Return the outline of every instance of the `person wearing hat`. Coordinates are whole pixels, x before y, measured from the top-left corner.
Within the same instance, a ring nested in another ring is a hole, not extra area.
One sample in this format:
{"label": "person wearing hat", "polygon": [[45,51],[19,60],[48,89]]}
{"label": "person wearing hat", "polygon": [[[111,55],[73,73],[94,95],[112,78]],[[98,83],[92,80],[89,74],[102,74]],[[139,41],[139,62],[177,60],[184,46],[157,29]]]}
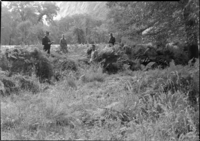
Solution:
{"label": "person wearing hat", "polygon": [[52,43],[54,43],[50,41],[49,37],[49,33],[50,32],[46,31],[46,35],[45,36],[42,40],[42,43],[44,46],[43,50],[46,52],[46,50],[49,55],[50,53],[50,49]]}

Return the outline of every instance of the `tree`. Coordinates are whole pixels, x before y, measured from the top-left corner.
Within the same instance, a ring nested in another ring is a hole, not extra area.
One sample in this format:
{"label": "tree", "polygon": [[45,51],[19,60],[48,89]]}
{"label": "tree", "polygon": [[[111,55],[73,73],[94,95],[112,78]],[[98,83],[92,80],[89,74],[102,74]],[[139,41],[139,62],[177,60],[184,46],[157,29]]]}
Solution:
{"label": "tree", "polygon": [[2,41],[1,43],[6,45],[7,44],[11,45],[12,44],[18,39],[14,38],[17,36],[17,32],[16,27],[18,23],[16,16],[12,14],[9,10],[9,8],[5,5],[3,5],[2,8],[1,30],[1,41]]}
{"label": "tree", "polygon": [[18,21],[24,21],[29,20],[33,22],[35,21],[36,17],[36,15],[34,5],[36,3],[28,2],[9,2],[8,5],[9,8],[13,14],[15,14],[16,17],[18,17]]}
{"label": "tree", "polygon": [[[198,23],[199,19],[199,12],[198,1],[196,0],[195,1],[189,0],[185,1],[179,2],[108,2],[107,5],[110,10],[108,16],[109,26],[110,31],[114,32],[119,33],[120,36],[126,37],[130,39],[136,43],[149,42],[149,41],[154,42],[158,45],[164,47],[166,42],[178,40],[184,42],[187,38],[187,42],[195,42],[196,46],[197,39],[194,38],[200,35],[195,31],[199,31]],[[192,22],[191,17],[195,21],[197,22]],[[191,41],[190,36],[193,37]]]}
{"label": "tree", "polygon": [[49,24],[55,24],[53,18],[54,17],[56,16],[58,11],[59,11],[59,7],[54,3],[56,2],[46,2],[42,3],[37,3],[37,11],[39,14],[37,20],[37,22],[40,22],[46,14],[46,18],[45,19],[48,23]]}
{"label": "tree", "polygon": [[31,23],[28,19],[27,21],[24,21],[19,24],[18,24],[17,28],[20,32],[21,36],[21,42],[27,44],[27,40],[30,33],[30,28],[32,24]]}
{"label": "tree", "polygon": [[188,48],[189,54],[189,58],[192,59],[193,57],[198,58],[198,51],[199,33],[199,1],[195,0],[194,1],[188,0],[181,0],[180,2],[183,10],[183,14],[185,26],[185,28],[187,39]]}
{"label": "tree", "polygon": [[78,44],[85,43],[84,35],[84,31],[83,30],[79,28],[75,28],[73,32],[73,33],[77,38],[77,42],[80,43]]}
{"label": "tree", "polygon": [[[42,33],[45,29],[44,19],[45,20],[46,20],[48,24],[55,24],[54,20],[53,22],[53,17],[56,16],[57,12],[60,9],[52,2],[8,2],[8,4],[2,6],[2,23],[3,27],[1,31],[2,36],[1,38],[4,44],[21,44],[22,42],[26,43],[31,42],[29,43],[34,43],[39,41],[43,35]],[[46,15],[46,19],[45,18]]]}
{"label": "tree", "polygon": [[44,36],[45,35],[44,32],[45,27],[44,26],[42,23],[39,23],[35,25],[32,25],[29,31],[30,32],[29,35],[28,40],[29,40],[31,44],[33,44],[37,43],[37,44],[41,43],[42,39]]}
{"label": "tree", "polygon": [[1,44],[10,44],[10,36],[12,33],[12,28],[11,26],[12,20],[10,12],[9,12],[7,7],[3,6],[2,9],[2,15],[1,19],[2,17],[1,28]]}
{"label": "tree", "polygon": [[48,23],[52,23],[53,21],[53,17],[56,16],[59,9],[59,7],[53,2],[10,2],[9,5],[9,7],[13,13],[20,18],[20,21],[24,21],[29,20],[33,23],[37,23],[41,21],[43,22],[43,18],[46,14],[46,19],[45,19]]}
{"label": "tree", "polygon": [[[99,42],[103,35],[100,36],[100,34],[104,34],[105,29],[102,29],[102,31],[99,30],[106,27],[101,26],[103,23],[103,21],[91,17],[90,15],[86,14],[78,14],[71,16],[67,16],[63,18],[61,18],[58,22],[57,20],[57,25],[61,34],[63,34],[67,35],[68,39],[70,39],[69,42],[77,42],[86,43],[84,42],[91,43],[95,41],[95,42]],[[102,27],[101,28],[97,28],[100,27]]]}

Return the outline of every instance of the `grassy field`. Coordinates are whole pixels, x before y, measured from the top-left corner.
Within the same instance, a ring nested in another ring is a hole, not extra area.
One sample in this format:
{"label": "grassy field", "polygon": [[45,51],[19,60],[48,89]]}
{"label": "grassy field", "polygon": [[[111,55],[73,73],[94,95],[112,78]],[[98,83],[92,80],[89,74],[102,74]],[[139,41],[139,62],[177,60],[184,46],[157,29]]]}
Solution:
{"label": "grassy field", "polygon": [[[8,96],[1,96],[1,139],[4,140],[122,140],[145,141],[199,141],[199,61],[197,61],[194,66],[177,66],[172,62],[168,68],[162,69],[131,71],[127,69],[116,74],[110,75],[102,73],[102,69],[97,65],[93,65],[80,69],[78,77],[76,72],[69,72],[68,76],[52,85],[44,83],[42,85],[33,75],[32,78],[39,86],[39,93],[35,94],[28,90],[21,91],[17,94],[12,94]],[[70,52],[66,56],[71,59],[77,60],[85,56],[86,46],[81,47],[75,46],[70,46]]]}

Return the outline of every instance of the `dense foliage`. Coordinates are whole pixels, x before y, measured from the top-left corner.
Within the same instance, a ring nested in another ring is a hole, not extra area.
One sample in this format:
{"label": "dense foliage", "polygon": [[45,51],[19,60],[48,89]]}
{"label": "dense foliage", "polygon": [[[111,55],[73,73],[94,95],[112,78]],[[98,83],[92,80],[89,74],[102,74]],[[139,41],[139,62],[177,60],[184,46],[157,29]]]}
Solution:
{"label": "dense foliage", "polygon": [[103,21],[97,18],[93,18],[89,15],[85,14],[77,14],[72,16],[68,16],[64,17],[59,20],[54,20],[59,10],[59,8],[55,3],[51,2],[8,2],[8,5],[2,5],[2,29],[1,34],[4,36],[1,36],[1,41],[3,45],[35,44],[40,43],[45,31],[49,30],[51,34],[51,37],[55,44],[58,44],[63,33],[66,36],[68,43],[97,43],[106,41],[106,36],[107,30]]}
{"label": "dense foliage", "polygon": [[[108,16],[110,24],[110,28],[120,36],[124,36],[132,40],[132,41],[141,43],[142,41],[144,42],[147,40],[152,40],[155,42],[159,42],[164,43],[167,41],[185,41],[186,37],[186,21],[195,21],[190,27],[196,35],[197,33],[198,35],[199,11],[198,1],[186,1],[172,2],[108,2],[107,5],[111,10]],[[184,15],[187,11],[189,15]]]}
{"label": "dense foliage", "polygon": [[181,1],[177,2],[108,2],[107,5],[111,10],[108,16],[110,28],[113,32],[121,38],[123,42],[130,44],[134,44],[151,42],[156,44],[159,47],[165,47],[166,43],[171,42],[183,43],[187,45],[187,48],[190,58],[194,57],[198,57],[199,37],[199,1],[195,0],[194,1],[190,0]]}
{"label": "dense foliage", "polygon": [[192,55],[196,53],[199,45],[199,1],[185,0],[187,1],[182,0],[178,2],[107,2],[107,7],[109,10],[108,15],[101,20],[86,14],[78,14],[70,16],[66,16],[58,20],[53,20],[60,8],[55,3],[49,2],[40,2],[42,3],[34,2],[11,2],[7,5],[2,6],[2,32],[1,40],[2,44],[31,44],[40,43],[45,30],[50,30],[52,39],[57,45],[63,33],[66,36],[68,43],[100,43],[108,41],[108,32],[114,32],[118,42],[131,43],[144,43],[151,42],[155,43],[159,46],[163,46],[168,42],[177,42],[186,43],[195,51],[190,51]]}
{"label": "dense foliage", "polygon": [[[142,141],[147,140],[162,141],[176,140],[183,141],[187,139],[194,141],[198,140],[199,134],[199,61],[193,64],[189,64],[184,66],[180,65],[175,61],[171,61],[167,68],[163,69],[151,69],[151,67],[142,68],[132,71],[131,68],[121,66],[122,70],[112,76],[102,72],[102,68],[97,64],[89,64],[85,63],[87,47],[86,45],[82,46],[70,46],[67,57],[53,49],[51,55],[47,55],[37,46],[24,48],[22,45],[21,49],[11,49],[6,52],[0,53],[0,86],[1,108],[1,139],[6,140],[16,139],[23,140],[36,139],[34,140],[56,139],[73,140],[77,139],[82,140],[129,140]],[[52,76],[50,84],[42,82]],[[146,54],[152,59],[152,54],[150,49]],[[143,51],[138,50],[138,59],[140,55]],[[111,60],[109,63],[118,63]],[[32,50],[37,47],[37,50]]]}
{"label": "dense foliage", "polygon": [[[52,2],[10,2],[2,7],[1,44],[6,45],[28,44],[7,48],[3,46],[0,51],[0,87],[1,109],[1,139],[6,140],[47,140],[51,139],[60,140],[123,140],[146,141],[167,141],[172,140],[183,141],[188,140],[197,141],[199,137],[199,59],[190,59],[193,57],[198,58],[199,36],[199,0],[182,0],[175,2],[107,2],[108,16],[100,19],[86,14],[80,14],[64,17],[59,20],[53,20],[60,8]],[[64,53],[53,44],[51,54],[46,54],[42,49],[42,45],[34,45],[40,44],[46,30],[50,31],[52,40],[57,44],[63,33],[67,39],[69,52]],[[108,42],[108,32],[113,32],[118,43],[113,46],[106,44],[95,44],[96,43]],[[86,43],[93,43],[97,50],[91,51],[90,45],[82,45]]]}

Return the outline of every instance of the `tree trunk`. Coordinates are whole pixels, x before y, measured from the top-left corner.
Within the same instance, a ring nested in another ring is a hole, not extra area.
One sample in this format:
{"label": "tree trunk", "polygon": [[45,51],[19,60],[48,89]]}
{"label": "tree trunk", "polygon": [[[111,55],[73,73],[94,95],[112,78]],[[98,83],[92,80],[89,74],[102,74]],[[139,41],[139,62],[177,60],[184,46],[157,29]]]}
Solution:
{"label": "tree trunk", "polygon": [[187,42],[188,50],[189,59],[196,58],[198,58],[198,34],[197,36],[198,28],[197,30],[198,26],[197,23],[194,18],[191,17],[192,9],[192,7],[191,6],[187,6],[186,8],[185,6],[183,13],[184,11],[183,18],[184,16],[185,29],[187,38]]}
{"label": "tree trunk", "polygon": [[11,34],[9,40],[9,45],[11,45]]}

